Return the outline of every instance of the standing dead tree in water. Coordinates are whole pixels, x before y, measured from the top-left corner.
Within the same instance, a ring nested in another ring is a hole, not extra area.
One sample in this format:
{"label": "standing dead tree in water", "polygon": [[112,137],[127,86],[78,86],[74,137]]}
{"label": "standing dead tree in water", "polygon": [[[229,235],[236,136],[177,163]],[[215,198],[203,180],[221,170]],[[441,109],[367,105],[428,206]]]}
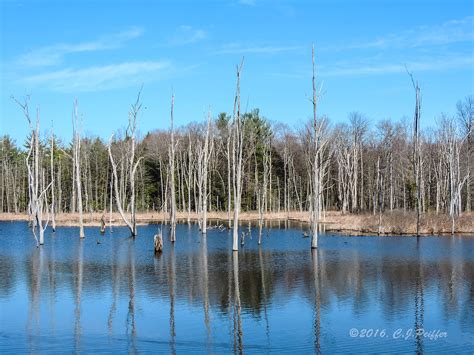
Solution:
{"label": "standing dead tree in water", "polygon": [[226,141],[227,165],[227,180],[228,184],[227,189],[227,209],[228,225],[229,230],[232,224],[231,212],[232,206],[232,189],[231,178],[232,174],[231,163],[231,144],[232,136],[231,121],[227,125],[227,137]]}
{"label": "standing dead tree in water", "polygon": [[239,215],[241,206],[242,186],[242,166],[243,154],[244,132],[243,122],[241,118],[240,103],[240,76],[243,65],[243,58],[241,62],[237,67],[236,74],[237,77],[236,92],[234,103],[234,108],[232,128],[232,180],[234,199],[233,237],[233,251],[238,251],[238,239]]}
{"label": "standing dead tree in water", "polygon": [[421,180],[422,174],[421,170],[422,166],[420,147],[420,128],[421,106],[421,95],[419,86],[417,81],[415,82],[413,75],[407,69],[407,72],[411,79],[415,93],[415,109],[413,125],[413,170],[415,183],[416,203],[416,215],[417,219],[416,226],[416,235],[419,236],[420,230],[420,217],[422,205],[421,190]]}
{"label": "standing dead tree in water", "polygon": [[174,94],[173,92],[171,100],[170,125],[171,139],[169,151],[170,178],[170,184],[171,204],[170,217],[171,229],[170,238],[171,242],[176,242],[176,202],[175,179],[175,156],[176,148],[175,144],[174,127]]}
{"label": "standing dead tree in water", "polygon": [[85,238],[83,220],[82,195],[81,170],[81,136],[79,124],[78,107],[77,98],[74,102],[73,117],[73,157],[73,165],[74,179],[76,183],[77,203],[78,210],[79,214],[79,232],[80,238]]}
{"label": "standing dead tree in water", "polygon": [[[46,186],[44,170],[41,169],[40,138],[39,139],[40,123],[40,119],[39,108],[37,112],[35,127],[29,115],[28,98],[22,103],[13,98],[18,105],[22,108],[24,115],[28,122],[31,135],[28,146],[28,153],[26,158],[26,162],[28,174],[29,200],[28,209],[32,223],[32,230],[38,247],[44,244],[44,232],[48,226],[49,218],[45,221],[43,219],[44,212],[48,214],[47,198],[46,193],[53,183],[51,182]],[[38,241],[36,228],[39,234],[39,241]]]}
{"label": "standing dead tree in water", "polygon": [[321,86],[318,93],[316,87],[315,64],[314,45],[312,46],[312,99],[313,113],[312,126],[310,130],[310,146],[308,158],[311,176],[310,183],[310,202],[311,240],[311,248],[318,248],[318,221],[320,217],[322,207],[321,196],[323,192],[325,172],[327,165],[324,161],[324,153],[326,149],[328,140],[325,134],[327,124],[326,119],[317,117],[317,104],[321,91]]}
{"label": "standing dead tree in water", "polygon": [[[122,200],[122,196],[119,189],[119,185],[117,169],[117,165],[115,161],[111,150],[114,134],[111,137],[108,147],[109,157],[112,167],[115,197],[116,206],[123,220],[129,229],[132,237],[137,236],[136,219],[136,209],[135,178],[137,169],[143,157],[136,158],[136,151],[137,147],[136,136],[136,132],[138,121],[138,115],[142,105],[140,101],[141,88],[134,104],[133,104],[129,113],[129,121],[127,131],[126,143],[128,143],[126,150],[126,161],[128,173],[128,182],[130,194],[129,201],[130,219],[126,217],[123,206]],[[120,175],[124,175],[123,169]]]}
{"label": "standing dead tree in water", "polygon": [[209,194],[208,193],[208,174],[210,159],[213,149],[213,141],[211,135],[211,114],[209,110],[208,114],[207,125],[205,137],[203,144],[198,144],[197,151],[197,158],[198,190],[199,194],[198,201],[198,207],[199,223],[202,234],[207,234],[207,214]]}

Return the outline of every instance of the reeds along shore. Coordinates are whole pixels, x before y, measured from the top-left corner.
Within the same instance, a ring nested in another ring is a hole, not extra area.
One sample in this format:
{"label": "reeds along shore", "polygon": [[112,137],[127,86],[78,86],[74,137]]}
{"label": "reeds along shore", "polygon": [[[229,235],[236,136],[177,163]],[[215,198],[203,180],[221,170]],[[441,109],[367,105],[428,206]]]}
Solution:
{"label": "reeds along shore", "polygon": [[[416,231],[416,216],[414,212],[393,211],[383,214],[381,223],[379,227],[379,216],[371,214],[345,214],[335,211],[328,211],[320,221],[323,229],[329,232],[338,232],[348,235],[358,234],[405,235],[414,235]],[[420,232],[421,235],[430,235],[451,234],[451,220],[450,215],[429,213],[422,216]],[[291,221],[309,224],[310,218],[308,212],[295,212],[266,213],[264,219],[268,226],[281,226],[280,222]],[[169,215],[161,212],[151,212],[147,213],[137,213],[137,224],[142,225],[160,223],[169,223]],[[474,213],[462,213],[457,222],[455,233],[460,234],[474,235]],[[79,226],[78,213],[61,213],[56,215],[56,226]],[[209,212],[208,215],[210,228],[223,225],[227,226],[228,217],[227,212]],[[84,225],[100,228],[103,213],[85,213],[84,218]],[[28,221],[28,215],[21,213],[17,214],[11,213],[0,213],[0,221]],[[188,219],[195,224],[198,220],[197,213],[177,212],[177,221],[183,223],[187,223]],[[258,211],[240,213],[242,223],[250,221],[256,223],[259,219]],[[112,213],[111,226],[125,226],[124,222],[119,213]],[[105,219],[107,227],[111,224],[108,214]]]}

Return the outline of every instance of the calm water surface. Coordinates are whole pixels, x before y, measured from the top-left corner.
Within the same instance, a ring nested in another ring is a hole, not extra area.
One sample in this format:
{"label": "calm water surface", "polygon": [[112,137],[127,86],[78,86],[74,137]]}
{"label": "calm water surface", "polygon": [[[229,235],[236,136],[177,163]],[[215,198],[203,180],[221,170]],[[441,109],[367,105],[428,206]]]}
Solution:
{"label": "calm water surface", "polygon": [[[139,227],[139,236],[133,241],[125,228],[117,228],[101,236],[97,228],[86,228],[86,240],[79,240],[77,228],[60,227],[55,234],[48,232],[43,247],[37,248],[25,222],[0,222],[0,353],[39,352],[131,352],[222,353],[315,352],[472,353],[474,346],[474,239],[470,237],[389,237],[348,237],[325,234],[321,236],[319,250],[311,252],[309,238],[303,238],[300,225],[273,225],[265,229],[261,247],[257,246],[257,230],[253,229],[242,250],[235,256],[231,251],[231,238],[228,231],[209,230],[207,237],[200,236],[196,225],[178,225],[177,242],[171,247],[165,231],[164,253],[158,257],[153,256],[153,237],[158,227],[154,225]],[[414,329],[422,329],[433,336],[414,336]]]}

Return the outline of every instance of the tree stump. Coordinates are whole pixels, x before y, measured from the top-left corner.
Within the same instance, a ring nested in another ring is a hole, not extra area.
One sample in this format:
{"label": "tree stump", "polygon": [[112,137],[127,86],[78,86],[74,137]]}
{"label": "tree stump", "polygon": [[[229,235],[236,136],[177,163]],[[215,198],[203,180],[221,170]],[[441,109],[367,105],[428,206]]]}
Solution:
{"label": "tree stump", "polygon": [[101,220],[101,222],[100,233],[103,234],[105,233],[105,229],[106,225],[104,217],[104,215],[102,215]]}
{"label": "tree stump", "polygon": [[162,252],[163,248],[163,244],[162,233],[160,232],[154,236],[154,250],[155,254],[160,253]]}

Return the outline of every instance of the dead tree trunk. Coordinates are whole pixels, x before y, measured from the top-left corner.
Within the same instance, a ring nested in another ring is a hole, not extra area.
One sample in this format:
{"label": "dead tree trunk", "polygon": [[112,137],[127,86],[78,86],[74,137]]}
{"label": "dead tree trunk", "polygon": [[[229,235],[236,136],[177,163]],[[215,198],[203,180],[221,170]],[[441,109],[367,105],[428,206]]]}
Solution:
{"label": "dead tree trunk", "polygon": [[[200,210],[201,218],[201,230],[203,234],[207,234],[207,223],[208,195],[208,171],[209,163],[213,148],[212,138],[210,137],[211,133],[211,114],[209,110],[208,115],[206,134],[203,148],[201,154],[200,160],[201,160],[199,176],[199,191],[202,195],[199,199],[201,202]],[[209,142],[211,138],[211,143]]]}
{"label": "dead tree trunk", "polygon": [[324,136],[325,122],[324,118],[318,119],[317,116],[317,103],[319,94],[317,92],[316,88],[315,65],[314,44],[312,50],[312,88],[313,94],[312,98],[313,112],[312,132],[311,136],[312,150],[309,159],[311,170],[311,182],[310,186],[311,200],[311,214],[310,218],[311,222],[311,232],[312,236],[311,243],[311,248],[314,249],[318,247],[318,222],[321,210],[321,201],[320,196],[323,191],[323,181],[322,177],[324,174],[323,170],[325,165],[322,161],[323,154],[327,141]]}
{"label": "dead tree trunk", "polygon": [[231,178],[232,174],[231,163],[231,140],[232,136],[231,131],[231,126],[229,122],[227,126],[228,129],[226,142],[227,162],[227,209],[228,223],[228,227],[230,230],[232,223],[231,215],[232,199],[232,191]]}
{"label": "dead tree trunk", "polygon": [[155,254],[158,254],[162,252],[163,248],[163,241],[161,228],[158,233],[154,236],[154,250]]}
{"label": "dead tree trunk", "polygon": [[416,200],[416,235],[419,236],[420,230],[421,199],[421,167],[420,144],[420,126],[421,104],[421,98],[420,89],[418,83],[414,79],[412,74],[409,71],[408,73],[412,81],[415,92],[415,109],[413,127],[413,168],[415,184]]}
{"label": "dead tree trunk", "polygon": [[462,178],[460,163],[460,158],[462,147],[467,137],[467,136],[459,138],[454,121],[455,120],[445,118],[443,121],[443,126],[441,132],[441,139],[442,153],[449,178],[449,214],[451,218],[451,231],[453,235],[455,232],[455,226],[456,218],[460,215],[462,206],[461,197],[461,192],[464,185],[469,177],[467,173]]}
{"label": "dead tree trunk", "polygon": [[240,103],[240,76],[243,65],[243,58],[241,64],[237,66],[236,76],[237,75],[236,95],[235,95],[232,133],[232,162],[233,182],[234,204],[233,233],[233,251],[238,251],[238,237],[239,215],[241,206],[242,184],[242,171],[243,149],[244,132],[243,125],[241,118]]}
{"label": "dead tree trunk", "polygon": [[170,182],[171,204],[171,211],[170,215],[171,229],[170,238],[171,242],[176,242],[176,207],[175,184],[175,152],[176,146],[175,148],[174,129],[174,94],[172,94],[171,103],[171,112],[170,116],[171,126],[171,146],[169,151],[170,169]]}
{"label": "dead tree trunk", "polygon": [[193,158],[192,145],[191,136],[189,133],[188,138],[189,142],[188,149],[188,154],[187,175],[186,179],[187,188],[188,210],[187,219],[187,223],[190,224],[191,222],[191,190],[192,186],[193,168],[194,163]]}
{"label": "dead tree trunk", "polygon": [[262,237],[262,233],[264,218],[264,214],[266,210],[267,202],[267,197],[268,177],[270,173],[270,166],[271,162],[270,153],[270,143],[269,139],[265,139],[263,146],[264,147],[263,158],[263,180],[261,184],[258,188],[257,200],[258,204],[257,203],[259,214],[259,231],[258,244],[261,244]]}
{"label": "dead tree trunk", "polygon": [[[37,111],[36,123],[34,128],[29,112],[28,97],[23,104],[18,101],[19,100],[14,99],[17,104],[22,108],[24,115],[28,122],[30,128],[31,134],[26,161],[28,176],[28,182],[29,198],[28,209],[32,223],[32,230],[37,246],[44,244],[44,232],[48,225],[49,219],[43,222],[43,214],[48,212],[46,194],[51,185],[45,186],[44,171],[42,175],[42,182],[40,185],[40,152],[39,135],[40,119],[39,108]],[[38,230],[39,236],[39,240],[38,240],[36,228]]]}
{"label": "dead tree trunk", "polygon": [[79,234],[80,238],[84,238],[85,236],[84,232],[83,219],[82,199],[81,174],[81,158],[80,154],[81,148],[81,140],[79,124],[78,109],[77,98],[74,102],[73,119],[73,167],[75,174],[76,187],[77,197],[77,204],[79,216]]}
{"label": "dead tree trunk", "polygon": [[[135,103],[133,104],[129,113],[129,122],[127,130],[127,135],[129,145],[127,148],[128,162],[127,166],[128,174],[124,173],[124,164],[122,164],[121,174],[128,178],[128,184],[125,180],[127,178],[121,179],[123,182],[121,187],[124,194],[120,193],[118,180],[117,165],[114,160],[111,148],[114,136],[114,134],[112,134],[108,147],[109,157],[112,167],[112,172],[114,184],[116,206],[123,220],[129,229],[132,237],[137,236],[136,219],[136,205],[135,178],[137,169],[143,157],[136,158],[136,132],[138,121],[138,115],[142,105],[140,101],[141,89],[140,89]],[[126,218],[123,206],[126,200],[126,185],[129,184],[130,197],[129,201],[130,215],[130,219]]]}

